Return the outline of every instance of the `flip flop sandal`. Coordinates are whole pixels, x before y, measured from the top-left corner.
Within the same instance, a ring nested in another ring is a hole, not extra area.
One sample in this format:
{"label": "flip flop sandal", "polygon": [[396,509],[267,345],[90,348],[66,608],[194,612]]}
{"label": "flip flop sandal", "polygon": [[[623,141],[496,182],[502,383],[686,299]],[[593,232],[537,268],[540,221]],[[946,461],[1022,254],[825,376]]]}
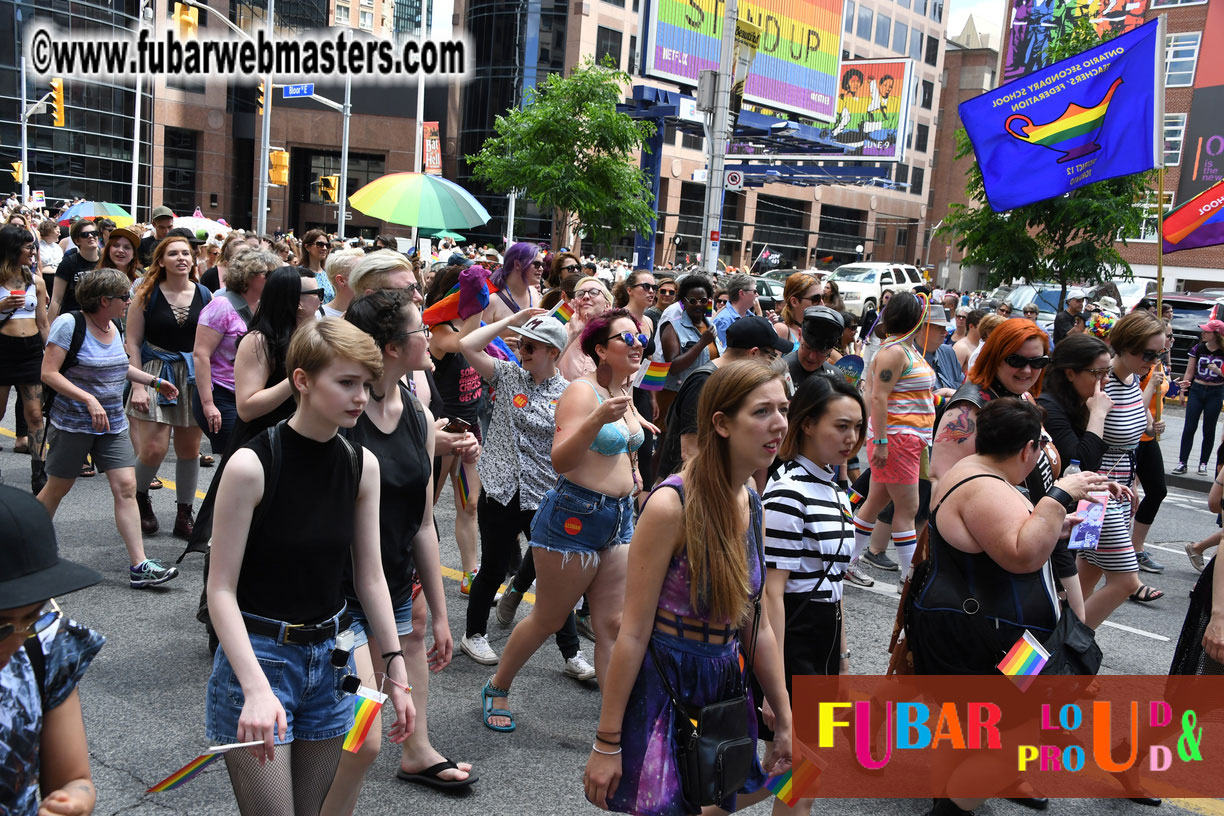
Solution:
{"label": "flip flop sandal", "polygon": [[162,482],[159,477],[154,477],[150,483],[148,489],[151,490],[155,490],[160,489],[164,486]]}
{"label": "flip flop sandal", "polygon": [[1141,585],[1140,589],[1133,594],[1129,596],[1130,600],[1141,603],[1150,603],[1164,597],[1165,593],[1158,589],[1145,585]]}
{"label": "flip flop sandal", "polygon": [[89,462],[84,463],[78,477],[85,478],[94,477],[96,474],[96,468]]}
{"label": "flip flop sandal", "polygon": [[213,456],[201,454],[200,457],[200,466],[204,468],[210,468],[214,466],[215,460]]}
{"label": "flip flop sandal", "polygon": [[445,779],[439,775],[444,771],[453,769],[459,770],[457,765],[448,759],[444,759],[443,761],[423,770],[411,773],[400,769],[396,772],[397,779],[445,791],[451,791],[464,789],[479,779],[470,773],[467,778],[459,780]]}
{"label": "flip flop sandal", "polygon": [[14,444],[13,451],[14,453],[23,454],[30,454],[30,447],[28,441],[24,443],[18,443]]}
{"label": "flip flop sandal", "polygon": [[[482,688],[481,697],[484,723],[488,729],[503,732],[513,732],[516,727],[512,713],[507,710],[494,708],[492,702],[493,698],[508,696],[508,691],[492,686],[492,679]],[[489,718],[493,716],[505,717],[510,719],[510,724],[506,726],[495,725],[489,722]]]}

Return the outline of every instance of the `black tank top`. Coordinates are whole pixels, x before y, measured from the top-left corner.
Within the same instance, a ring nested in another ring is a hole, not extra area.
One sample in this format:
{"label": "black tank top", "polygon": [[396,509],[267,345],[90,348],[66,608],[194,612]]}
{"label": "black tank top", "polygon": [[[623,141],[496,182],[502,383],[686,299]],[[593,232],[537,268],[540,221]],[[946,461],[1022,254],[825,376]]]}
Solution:
{"label": "black tank top", "polygon": [[[423,522],[425,496],[432,471],[432,463],[426,448],[428,431],[422,407],[418,399],[401,382],[399,386],[404,404],[402,414],[396,428],[386,435],[363,413],[354,427],[342,431],[353,445],[365,447],[378,458],[380,469],[380,536],[383,568],[394,607],[410,598],[415,564],[413,541]],[[345,568],[344,592],[350,606],[359,606],[353,583],[351,560]]]}
{"label": "black tank top", "polygon": [[[355,505],[362,467],[362,451],[357,449],[357,465],[355,469],[349,446],[339,435],[321,443],[298,434],[286,423],[280,427],[280,460],[274,495],[262,497],[261,503],[270,502],[249,532],[237,587],[237,600],[241,611],[291,623],[318,623],[338,613],[344,604],[342,575],[351,562],[350,550],[355,528]],[[257,454],[266,472],[272,465],[270,434],[265,430],[246,446]]]}
{"label": "black tank top", "polygon": [[933,508],[930,521],[931,573],[921,590],[917,604],[926,609],[983,615],[1002,624],[1032,629],[1035,633],[1050,633],[1057,623],[1056,612],[1058,601],[1054,597],[1051,577],[1044,568],[1031,573],[1014,573],[1006,570],[985,553],[968,553],[949,545],[938,530],[938,511],[949,496],[965,483],[980,478],[993,478],[1007,484],[1002,478],[989,474],[977,474],[963,479],[948,490],[937,507]]}
{"label": "black tank top", "polygon": [[145,321],[144,339],[151,344],[168,351],[189,353],[193,351],[198,318],[204,304],[200,286],[193,283],[195,289],[187,319],[180,325],[173,313],[170,303],[161,291],[159,286],[154,287],[144,313]]}
{"label": "black tank top", "polygon": [[453,418],[460,418],[474,425],[476,424],[483,395],[482,381],[479,374],[460,353],[454,352],[434,358],[435,367],[434,380],[439,394],[446,408],[446,416]]}

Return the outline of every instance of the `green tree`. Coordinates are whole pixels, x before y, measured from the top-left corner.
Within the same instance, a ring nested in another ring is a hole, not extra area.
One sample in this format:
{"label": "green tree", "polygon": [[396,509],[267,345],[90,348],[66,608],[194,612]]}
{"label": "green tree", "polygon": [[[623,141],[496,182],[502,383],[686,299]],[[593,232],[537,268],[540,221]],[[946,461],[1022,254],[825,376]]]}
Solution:
{"label": "green tree", "polygon": [[[1130,278],[1130,267],[1114,244],[1124,236],[1138,234],[1143,212],[1137,206],[1151,186],[1153,173],[1130,175],[1090,184],[1065,195],[998,214],[988,204],[980,168],[975,158],[970,168],[966,189],[969,205],[953,203],[937,234],[948,237],[965,254],[963,263],[988,267],[990,286],[1019,276],[1031,281],[1053,281],[1061,284],[1064,299],[1069,284],[1097,282],[1118,277]],[[1103,42],[1087,18],[1079,18],[1077,24],[1052,41],[1045,54],[1047,64],[1064,59]],[[973,155],[972,146],[963,127],[957,130],[957,159]]]}
{"label": "green tree", "polygon": [[495,135],[486,140],[478,153],[467,157],[476,177],[496,192],[520,191],[553,217],[552,247],[576,244],[567,238],[581,229],[596,244],[609,242],[629,232],[649,229],[654,212],[650,181],[637,164],[636,153],[656,129],[652,122],[635,119],[615,109],[630,78],[623,72],[588,60],[568,76],[553,74],[528,95],[523,106],[495,119]]}

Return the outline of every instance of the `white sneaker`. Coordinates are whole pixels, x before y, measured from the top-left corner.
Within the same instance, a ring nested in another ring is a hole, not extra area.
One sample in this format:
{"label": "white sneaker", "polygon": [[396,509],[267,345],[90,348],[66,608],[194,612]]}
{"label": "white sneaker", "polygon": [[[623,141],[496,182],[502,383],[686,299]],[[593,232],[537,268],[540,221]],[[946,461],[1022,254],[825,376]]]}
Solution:
{"label": "white sneaker", "polygon": [[478,663],[485,665],[496,665],[501,658],[493,651],[488,642],[487,637],[483,634],[477,634],[470,637],[465,635],[460,642],[460,649]]}
{"label": "white sneaker", "polygon": [[845,580],[862,587],[869,587],[873,586],[875,582],[873,578],[867,575],[861,570],[856,562],[847,565],[844,575]]}
{"label": "white sneaker", "polygon": [[568,676],[580,681],[588,681],[595,678],[596,674],[594,667],[589,664],[580,651],[574,656],[567,660],[563,668],[563,672]]}

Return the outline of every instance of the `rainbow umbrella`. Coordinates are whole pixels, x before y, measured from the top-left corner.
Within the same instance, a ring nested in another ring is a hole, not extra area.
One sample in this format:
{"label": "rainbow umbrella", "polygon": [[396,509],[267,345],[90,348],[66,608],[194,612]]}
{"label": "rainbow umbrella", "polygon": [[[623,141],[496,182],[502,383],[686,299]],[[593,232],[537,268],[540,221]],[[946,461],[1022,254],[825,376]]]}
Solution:
{"label": "rainbow umbrella", "polygon": [[70,207],[58,221],[61,226],[68,226],[73,219],[78,217],[85,220],[94,220],[98,218],[107,218],[115,222],[117,227],[122,228],[134,225],[135,219],[127,211],[117,204],[105,202],[81,202]]}
{"label": "rainbow umbrella", "polygon": [[352,207],[366,215],[391,223],[433,230],[466,229],[483,225],[491,219],[489,213],[472,195],[455,183],[438,176],[408,172],[386,175],[369,183],[350,196],[348,200]]}

